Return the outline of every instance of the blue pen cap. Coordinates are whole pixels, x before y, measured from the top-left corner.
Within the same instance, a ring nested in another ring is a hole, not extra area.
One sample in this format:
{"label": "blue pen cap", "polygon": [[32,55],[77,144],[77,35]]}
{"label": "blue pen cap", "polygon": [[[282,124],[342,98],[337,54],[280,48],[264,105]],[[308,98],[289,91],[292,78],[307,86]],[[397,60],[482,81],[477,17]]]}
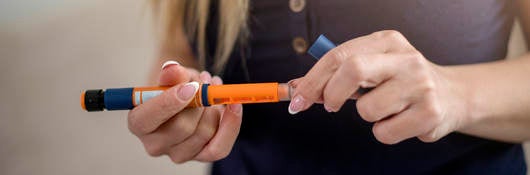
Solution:
{"label": "blue pen cap", "polygon": [[104,100],[105,108],[108,110],[124,110],[131,109],[134,107],[132,101],[133,88],[118,88],[114,89],[109,89],[105,90],[104,95]]}
{"label": "blue pen cap", "polygon": [[323,35],[320,35],[310,48],[309,47],[308,53],[316,59],[318,60],[326,54],[327,52],[336,47],[336,45],[322,34]]}

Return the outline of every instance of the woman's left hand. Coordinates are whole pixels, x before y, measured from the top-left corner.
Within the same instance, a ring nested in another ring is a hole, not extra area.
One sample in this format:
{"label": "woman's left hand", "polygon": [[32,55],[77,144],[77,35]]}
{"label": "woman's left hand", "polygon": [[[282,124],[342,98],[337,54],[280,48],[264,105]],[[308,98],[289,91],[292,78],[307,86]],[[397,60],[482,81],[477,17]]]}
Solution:
{"label": "woman's left hand", "polygon": [[[456,76],[447,68],[431,63],[417,50],[412,46],[402,34],[396,31],[382,31],[351,40],[340,45],[326,54],[304,77],[295,80],[296,89],[288,111],[294,114],[305,110],[315,103],[323,103],[327,112],[337,112],[349,98],[357,98],[356,105],[359,113],[364,120],[375,123],[372,130],[376,138],[381,142],[387,144],[395,144],[409,138],[417,137],[424,142],[433,142],[450,133],[464,127],[473,121],[469,116],[467,99],[468,91],[463,82],[458,82]],[[375,88],[365,94],[355,94],[359,88]]]}

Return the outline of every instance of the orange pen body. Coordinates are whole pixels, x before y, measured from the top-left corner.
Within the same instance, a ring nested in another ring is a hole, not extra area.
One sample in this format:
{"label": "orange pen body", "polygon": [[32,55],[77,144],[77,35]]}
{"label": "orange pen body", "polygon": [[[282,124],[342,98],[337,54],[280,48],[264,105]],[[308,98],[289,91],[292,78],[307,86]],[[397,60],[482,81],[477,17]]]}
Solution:
{"label": "orange pen body", "polygon": [[[290,93],[289,86],[285,84],[273,83],[252,83],[250,84],[239,84],[213,85],[201,84],[197,93],[193,99],[188,105],[187,108],[200,107],[205,106],[227,104],[237,104],[260,103],[268,103],[290,100]],[[135,87],[133,90],[132,102],[134,106],[144,103],[150,99],[159,95],[169,88],[172,87]]]}
{"label": "orange pen body", "polygon": [[[267,103],[283,101],[288,101],[291,97],[291,88],[288,84],[270,83],[255,83],[251,84],[237,84],[217,85],[201,84],[196,94],[186,108],[190,108],[215,105],[228,104],[232,104],[263,103]],[[85,110],[90,111],[115,110],[127,110],[144,103],[153,98],[161,94],[170,87],[143,87],[125,88],[97,89],[87,90],[81,94],[81,107]]]}
{"label": "orange pen body", "polygon": [[278,90],[278,83],[260,83],[256,84],[242,84],[220,85],[211,85],[208,87],[207,94],[208,103],[211,105],[224,104],[235,104],[239,103],[243,104],[250,103],[260,103],[277,102],[280,100]]}

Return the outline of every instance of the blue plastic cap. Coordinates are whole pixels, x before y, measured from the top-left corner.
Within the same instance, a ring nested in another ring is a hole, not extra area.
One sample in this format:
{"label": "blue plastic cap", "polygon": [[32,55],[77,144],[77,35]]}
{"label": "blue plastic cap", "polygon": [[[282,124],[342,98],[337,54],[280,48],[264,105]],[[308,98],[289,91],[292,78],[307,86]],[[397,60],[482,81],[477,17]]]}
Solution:
{"label": "blue plastic cap", "polygon": [[324,56],[327,52],[336,47],[336,45],[331,41],[323,35],[320,35],[310,48],[309,47],[308,53],[316,59],[318,60]]}
{"label": "blue plastic cap", "polygon": [[104,100],[105,108],[108,110],[124,110],[131,109],[134,107],[132,102],[132,98],[133,88],[118,88],[114,89],[107,89],[104,94]]}

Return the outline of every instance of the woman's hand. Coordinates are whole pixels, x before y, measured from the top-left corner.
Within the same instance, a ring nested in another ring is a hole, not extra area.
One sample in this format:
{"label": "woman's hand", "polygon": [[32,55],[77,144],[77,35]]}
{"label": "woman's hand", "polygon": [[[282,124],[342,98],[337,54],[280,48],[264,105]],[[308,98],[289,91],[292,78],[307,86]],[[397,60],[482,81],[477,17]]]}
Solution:
{"label": "woman's hand", "polygon": [[207,161],[213,161],[221,159],[225,157],[229,154],[232,147],[239,132],[242,114],[242,108],[241,104],[228,105],[226,108],[223,106],[216,106],[201,108],[183,109],[193,98],[199,87],[198,83],[189,81],[202,81],[203,83],[222,84],[222,80],[216,76],[212,78],[208,72],[203,72],[199,74],[196,70],[183,67],[175,62],[171,61],[164,63],[159,81],[161,86],[173,86],[162,94],[136,107],[128,113],[128,125],[131,132],[141,140],[148,154],[152,156],[168,155],[174,163],[182,163],[190,160]]}
{"label": "woman's hand", "polygon": [[[395,31],[383,31],[351,40],[330,51],[303,77],[295,80],[296,91],[288,110],[293,114],[307,109],[314,103],[323,103],[327,111],[332,112],[338,111],[348,98],[359,98],[356,104],[359,113],[364,120],[375,123],[373,127],[373,133],[380,142],[387,144],[394,144],[409,138],[416,137],[425,142],[433,142],[450,133],[463,127],[472,122],[468,114],[467,90],[461,82],[456,81],[453,77],[457,76],[447,69],[429,62],[424,56],[411,45],[403,35]],[[371,88],[375,88],[366,94],[358,94],[354,93],[360,88]]]}

